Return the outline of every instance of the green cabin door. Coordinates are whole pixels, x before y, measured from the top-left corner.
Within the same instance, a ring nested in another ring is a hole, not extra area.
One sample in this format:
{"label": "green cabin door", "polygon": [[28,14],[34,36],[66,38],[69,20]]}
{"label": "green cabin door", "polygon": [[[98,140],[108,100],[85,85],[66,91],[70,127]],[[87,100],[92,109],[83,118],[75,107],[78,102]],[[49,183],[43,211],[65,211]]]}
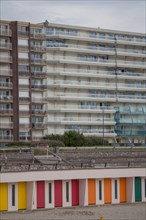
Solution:
{"label": "green cabin door", "polygon": [[135,177],[135,201],[138,202],[142,200],[141,189],[141,178],[139,177]]}

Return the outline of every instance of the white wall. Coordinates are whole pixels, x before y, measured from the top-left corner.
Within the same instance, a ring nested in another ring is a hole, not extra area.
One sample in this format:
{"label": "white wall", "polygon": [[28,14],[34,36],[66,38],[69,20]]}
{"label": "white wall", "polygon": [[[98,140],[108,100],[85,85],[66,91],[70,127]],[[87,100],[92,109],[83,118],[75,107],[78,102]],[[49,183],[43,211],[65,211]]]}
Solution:
{"label": "white wall", "polygon": [[88,204],[88,180],[86,179],[81,179],[83,180],[79,180],[79,205],[82,206],[87,206]]}
{"label": "white wall", "polygon": [[[96,204],[99,205],[104,204],[104,179],[97,179],[96,182]],[[102,198],[103,199],[99,200],[99,181],[103,182],[102,183]]]}
{"label": "white wall", "polygon": [[[64,180],[62,185],[63,189],[63,207],[70,207],[72,204],[72,192],[71,194],[72,191],[71,180]],[[69,184],[69,200],[67,203],[66,198],[66,182],[70,183]]]}
{"label": "white wall", "polygon": [[[16,183],[9,183],[8,186],[8,211],[14,211],[18,210],[18,184]],[[15,206],[12,206],[12,185],[15,185]]]}
{"label": "white wall", "polygon": [[135,200],[135,196],[134,187],[135,183],[134,185],[134,179],[132,176],[131,178],[127,178],[126,183],[126,187],[127,201],[129,203],[133,203]]}
{"label": "white wall", "polygon": [[[45,184],[45,208],[53,208],[54,206],[54,181],[46,181]],[[52,203],[49,203],[49,183],[52,183]]]}
{"label": "white wall", "polygon": [[[119,179],[112,179],[112,202],[113,204],[120,203],[120,185],[119,187],[120,183],[119,185]],[[117,199],[115,199],[115,180],[117,180]]]}

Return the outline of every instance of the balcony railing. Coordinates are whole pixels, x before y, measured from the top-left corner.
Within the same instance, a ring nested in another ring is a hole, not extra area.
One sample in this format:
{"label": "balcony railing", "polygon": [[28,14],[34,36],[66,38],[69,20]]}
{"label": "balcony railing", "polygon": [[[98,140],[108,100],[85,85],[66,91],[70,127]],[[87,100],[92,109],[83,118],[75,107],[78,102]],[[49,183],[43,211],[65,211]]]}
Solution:
{"label": "balcony railing", "polygon": [[9,129],[11,129],[13,127],[13,123],[11,122],[0,122],[0,128]]}
{"label": "balcony railing", "polygon": [[48,99],[46,98],[42,98],[32,97],[32,100],[31,101],[35,103],[39,103],[46,102],[44,103],[48,102]]}
{"label": "balcony railing", "polygon": [[0,48],[3,49],[7,49],[11,50],[12,48],[12,44],[10,43],[0,42]]}
{"label": "balcony railing", "polygon": [[1,141],[5,140],[7,141],[10,140],[8,141],[13,140],[13,135],[0,135],[0,139]]}
{"label": "balcony railing", "polygon": [[35,38],[37,38],[41,40],[41,39],[45,39],[46,37],[47,36],[43,33],[31,32],[30,35],[30,37]]}
{"label": "balcony railing", "polygon": [[12,96],[11,95],[7,96],[9,95],[0,95],[0,100],[8,101],[12,101]]}
{"label": "balcony railing", "polygon": [[34,109],[36,110],[32,110],[32,114],[35,114],[38,115],[36,114],[41,115],[46,115],[48,113],[46,112],[48,111],[44,110]]}
{"label": "balcony railing", "polygon": [[33,84],[30,86],[34,89],[47,89],[48,86],[45,84]]}
{"label": "balcony railing", "polygon": [[25,140],[24,141],[30,140],[31,136],[30,138],[30,135],[25,135],[27,136],[23,135],[19,135],[19,140],[23,140],[21,141]]}
{"label": "balcony railing", "polygon": [[42,122],[34,122],[36,123],[32,123],[32,128],[33,128],[36,129],[34,128],[39,129],[46,129],[48,125],[46,124],[48,123]]}
{"label": "balcony railing", "polygon": [[25,123],[21,123],[20,121],[19,126],[22,128],[30,128],[30,123],[29,122]]}
{"label": "balcony railing", "polygon": [[13,114],[13,109],[9,109],[11,108],[7,109],[0,109],[0,114],[4,114],[2,115],[9,114]]}
{"label": "balcony railing", "polygon": [[19,75],[22,76],[28,76],[26,77],[30,76],[30,74],[29,70],[19,70]]}
{"label": "balcony railing", "polygon": [[0,35],[3,36],[11,36],[12,35],[12,31],[9,29],[0,29]]}
{"label": "balcony railing", "polygon": [[12,57],[10,56],[0,56],[0,62],[3,63],[11,63],[12,61]]}
{"label": "balcony railing", "polygon": [[31,71],[32,77],[34,77],[38,78],[36,77],[41,78],[45,78],[47,75],[47,73],[42,71],[43,72],[39,71],[33,71],[35,72]]}
{"label": "balcony railing", "polygon": [[[95,58],[96,59],[90,58],[79,57],[63,56],[53,56],[55,57],[51,57],[47,58],[47,61],[58,61],[60,60],[65,62],[66,61],[72,61],[83,62],[87,62],[85,63],[89,62],[90,64],[91,65],[96,63],[97,64],[106,65],[106,64],[110,65],[114,65],[115,67],[115,60]],[[129,65],[127,66],[132,65],[132,67],[136,66],[140,66],[145,68],[145,64],[144,62],[132,61],[121,60],[117,60],[117,65],[121,66],[122,64],[122,66]]]}
{"label": "balcony railing", "polygon": [[45,52],[46,51],[46,47],[42,45],[43,46],[39,45],[41,46],[35,45],[33,46],[31,46],[30,49],[36,52],[38,51],[39,52]]}
{"label": "balcony railing", "polygon": [[46,65],[46,60],[43,58],[31,58],[31,63],[34,64]]}
{"label": "balcony railing", "polygon": [[0,76],[12,76],[12,70],[10,70],[0,69]]}
{"label": "balcony railing", "polygon": [[89,118],[85,118],[77,117],[79,118],[75,117],[63,117],[61,118],[57,117],[55,118],[48,118],[48,122],[52,121],[55,122],[93,122],[97,123],[95,122],[103,123],[103,119],[105,123],[106,122],[115,122],[114,119],[115,118],[104,118],[106,117],[102,118],[104,117],[98,118],[91,118],[93,117]]}
{"label": "balcony railing", "polygon": [[20,36],[24,36],[28,37],[29,36],[29,32],[28,31],[24,31],[18,30],[18,35]]}
{"label": "balcony railing", "polygon": [[13,88],[13,84],[9,82],[0,82],[0,87],[5,88],[13,89],[11,88]]}
{"label": "balcony railing", "polygon": [[63,133],[67,131],[75,131],[82,134],[88,134],[92,135],[93,134],[97,136],[103,137],[103,133],[105,137],[107,136],[111,137],[109,136],[116,136],[116,133],[112,130],[106,130],[102,131],[104,130],[94,129],[83,129],[80,128],[76,129],[63,129],[61,133]]}
{"label": "balcony railing", "polygon": [[50,31],[52,32],[48,32],[47,31],[46,36],[51,36],[55,37],[60,35],[61,36],[67,36],[77,38],[81,38],[92,39],[92,41],[98,41],[105,42],[109,41],[114,44],[115,40],[119,43],[125,42],[129,42],[129,44],[138,43],[136,44],[141,44],[146,42],[145,37],[143,37],[143,39],[138,40],[134,37],[130,39],[128,37],[124,37],[122,38],[115,33],[115,34],[112,35],[114,36],[104,35],[100,35],[100,33],[97,33],[97,35],[91,35],[91,33],[78,33],[76,32],[75,34],[71,34],[67,32],[63,31],[57,31],[59,32]]}

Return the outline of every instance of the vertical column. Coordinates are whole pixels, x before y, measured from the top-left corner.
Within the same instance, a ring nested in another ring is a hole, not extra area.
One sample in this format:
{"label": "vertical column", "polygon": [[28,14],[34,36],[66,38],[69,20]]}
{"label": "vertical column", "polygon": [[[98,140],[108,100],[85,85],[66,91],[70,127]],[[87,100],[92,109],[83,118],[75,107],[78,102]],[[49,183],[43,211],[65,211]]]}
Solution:
{"label": "vertical column", "polygon": [[17,211],[18,209],[18,184],[16,183],[9,183],[8,186],[8,211]]}
{"label": "vertical column", "polygon": [[0,211],[7,211],[8,209],[8,184],[6,183],[0,183]]}
{"label": "vertical column", "polygon": [[145,202],[146,202],[146,177],[142,178],[142,201]]}
{"label": "vertical column", "polygon": [[26,192],[27,194],[26,189],[26,183],[24,182],[19,182],[18,185],[18,208],[19,210],[24,209],[26,209]]}
{"label": "vertical column", "polygon": [[88,204],[88,186],[87,179],[81,179],[83,180],[79,180],[79,202],[80,206],[87,206]]}
{"label": "vertical column", "polygon": [[62,207],[62,202],[63,204],[62,198],[63,200],[62,195],[62,181],[60,180],[55,180],[54,185],[55,183],[54,189],[55,187],[54,195],[55,193],[54,197],[55,196],[54,200],[55,198],[55,207]]}
{"label": "vertical column", "polygon": [[134,184],[135,186],[134,182],[134,178],[132,177],[128,178],[127,177],[126,184],[126,188],[127,202],[130,203],[134,202],[135,198],[134,191]]}
{"label": "vertical column", "polygon": [[104,178],[104,203],[106,204],[111,203],[112,199],[111,184],[111,179],[110,178],[106,178],[105,180]]}
{"label": "vertical column", "polygon": [[112,202],[113,204],[120,203],[120,192],[119,183],[119,179],[112,179]]}
{"label": "vertical column", "polygon": [[79,204],[79,180],[72,180],[72,206],[78,206]]}
{"label": "vertical column", "polygon": [[28,210],[32,210],[36,209],[36,182],[28,182],[27,185],[27,208]]}
{"label": "vertical column", "polygon": [[104,204],[104,179],[98,179],[96,182],[96,204],[99,205]]}
{"label": "vertical column", "polygon": [[45,208],[54,208],[54,181],[48,181],[50,182],[46,181],[45,184]]}
{"label": "vertical column", "polygon": [[64,181],[63,182],[63,205],[64,207],[68,207],[71,206],[72,196],[71,191],[72,193],[71,186],[71,180],[66,180]]}
{"label": "vertical column", "polygon": [[124,203],[128,200],[127,199],[126,196],[127,198],[126,193],[126,178],[120,178],[120,203]]}
{"label": "vertical column", "polygon": [[96,184],[95,179],[88,179],[88,204],[91,205],[95,205],[96,203]]}

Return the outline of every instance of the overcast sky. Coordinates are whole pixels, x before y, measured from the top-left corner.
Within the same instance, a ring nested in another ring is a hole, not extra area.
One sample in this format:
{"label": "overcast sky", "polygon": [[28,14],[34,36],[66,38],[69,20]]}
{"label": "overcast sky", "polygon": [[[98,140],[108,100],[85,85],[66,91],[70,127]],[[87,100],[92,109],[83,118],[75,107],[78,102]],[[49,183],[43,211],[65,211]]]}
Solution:
{"label": "overcast sky", "polygon": [[104,28],[137,32],[142,32],[146,33],[146,0],[0,0],[1,7],[1,11],[0,15],[2,20],[15,20],[28,21],[34,23],[38,23],[43,22],[46,20],[53,23],[58,23],[74,25]]}

